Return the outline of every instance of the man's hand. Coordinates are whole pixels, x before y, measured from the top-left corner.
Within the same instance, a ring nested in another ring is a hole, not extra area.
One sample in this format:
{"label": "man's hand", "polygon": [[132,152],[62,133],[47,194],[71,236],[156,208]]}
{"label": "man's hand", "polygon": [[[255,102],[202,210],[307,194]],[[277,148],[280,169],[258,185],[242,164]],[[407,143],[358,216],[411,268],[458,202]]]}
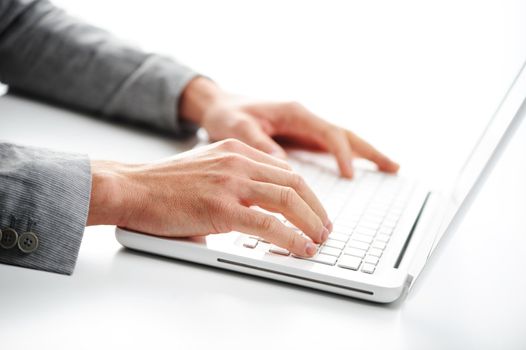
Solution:
{"label": "man's hand", "polygon": [[[146,164],[132,165],[103,161],[92,161],[93,182],[87,225],[112,224],[150,234],[173,237],[182,237],[236,231],[257,235],[300,256],[312,256],[316,250],[314,243],[320,243],[326,240],[332,227],[327,215],[320,202],[298,174],[294,173],[287,163],[231,138],[211,145],[180,154],[168,159]],[[303,237],[274,217],[251,208],[257,206],[283,215],[310,238]]]}
{"label": "man's hand", "polygon": [[182,95],[179,109],[182,116],[199,124],[206,129],[212,140],[220,140],[228,138],[236,138],[266,153],[285,158],[285,153],[282,148],[274,139],[280,139],[299,146],[329,152],[335,156],[341,173],[344,177],[352,177],[353,173],[352,166],[353,157],[365,158],[373,162],[378,166],[379,170],[393,173],[398,171],[398,165],[355,134],[321,119],[296,102],[279,103],[250,102],[245,99],[222,92],[213,82],[203,78],[198,78],[190,82]]}

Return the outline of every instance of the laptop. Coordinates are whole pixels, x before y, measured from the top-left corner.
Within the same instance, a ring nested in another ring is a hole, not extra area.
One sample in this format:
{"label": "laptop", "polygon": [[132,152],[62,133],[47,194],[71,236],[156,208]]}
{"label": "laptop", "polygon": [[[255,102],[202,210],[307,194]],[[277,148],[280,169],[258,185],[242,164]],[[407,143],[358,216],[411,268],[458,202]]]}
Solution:
{"label": "laptop", "polygon": [[[522,67],[452,184],[445,190],[437,191],[408,178],[365,169],[356,169],[353,180],[341,178],[327,156],[304,152],[290,152],[289,157],[290,164],[308,183],[324,205],[333,223],[334,228],[327,241],[318,246],[317,253],[311,258],[299,258],[259,237],[236,232],[189,238],[164,238],[116,228],[116,238],[125,247],[136,250],[272,279],[343,295],[383,303],[393,302],[409,291],[431,255],[446,232],[451,231],[493,167],[526,111],[526,62]],[[269,213],[282,220],[285,225],[294,226],[279,214]]]}

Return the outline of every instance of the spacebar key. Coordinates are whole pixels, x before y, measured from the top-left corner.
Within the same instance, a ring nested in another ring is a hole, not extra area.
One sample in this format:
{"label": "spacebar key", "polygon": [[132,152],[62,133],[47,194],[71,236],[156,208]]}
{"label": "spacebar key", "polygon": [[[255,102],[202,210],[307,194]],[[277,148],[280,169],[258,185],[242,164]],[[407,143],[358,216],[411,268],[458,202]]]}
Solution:
{"label": "spacebar key", "polygon": [[311,257],[299,257],[299,258],[307,260],[324,264],[329,265],[335,265],[337,259],[338,258],[333,256],[324,254],[316,254],[315,256]]}

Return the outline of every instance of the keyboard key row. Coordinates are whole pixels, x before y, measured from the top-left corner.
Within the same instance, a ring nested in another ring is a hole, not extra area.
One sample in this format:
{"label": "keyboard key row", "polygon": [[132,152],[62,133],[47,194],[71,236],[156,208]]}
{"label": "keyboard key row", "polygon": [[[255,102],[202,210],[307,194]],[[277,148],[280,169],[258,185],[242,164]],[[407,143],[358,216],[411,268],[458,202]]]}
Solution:
{"label": "keyboard key row", "polygon": [[346,255],[339,259],[338,265],[339,267],[356,271],[361,267],[361,271],[365,273],[371,274],[374,273],[375,269],[376,269],[376,265],[367,262],[363,262],[363,265],[362,263],[362,259],[352,256]]}

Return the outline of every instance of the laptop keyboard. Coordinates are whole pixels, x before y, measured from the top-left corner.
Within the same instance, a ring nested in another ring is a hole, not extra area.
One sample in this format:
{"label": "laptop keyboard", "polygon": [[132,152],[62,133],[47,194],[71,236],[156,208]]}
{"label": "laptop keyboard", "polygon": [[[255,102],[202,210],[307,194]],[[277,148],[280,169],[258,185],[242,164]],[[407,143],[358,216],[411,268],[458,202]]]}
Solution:
{"label": "laptop keyboard", "polygon": [[[305,259],[318,263],[369,274],[374,273],[380,261],[401,216],[411,193],[412,187],[407,181],[396,176],[392,176],[373,171],[356,169],[353,180],[343,179],[330,170],[312,162],[291,159],[290,163],[296,171],[302,175],[321,201],[328,213],[333,223],[333,229],[327,241],[319,245],[317,252],[313,257],[305,258],[293,255],[287,250],[269,243],[260,237],[248,236],[244,238],[243,246],[249,249],[263,250],[271,254],[290,258]],[[303,235],[301,231],[288,222],[281,214],[271,213],[285,224]]]}

